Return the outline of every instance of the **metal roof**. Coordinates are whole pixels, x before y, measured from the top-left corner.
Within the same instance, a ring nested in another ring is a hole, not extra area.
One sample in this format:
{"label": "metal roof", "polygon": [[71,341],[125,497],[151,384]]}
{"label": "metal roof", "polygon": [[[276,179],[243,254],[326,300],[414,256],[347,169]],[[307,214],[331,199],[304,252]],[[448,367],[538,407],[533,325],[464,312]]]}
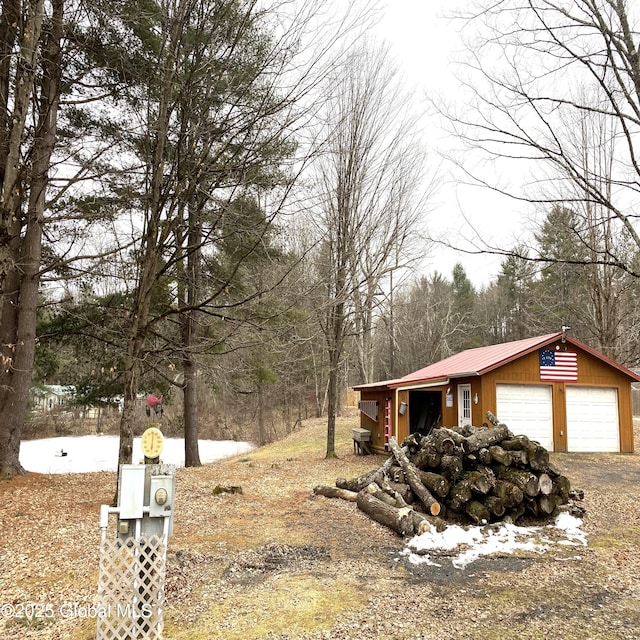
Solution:
{"label": "metal roof", "polygon": [[[500,344],[466,350],[411,373],[401,378],[375,383],[356,386],[355,389],[362,389],[380,387],[391,387],[395,388],[408,386],[412,387],[429,382],[441,381],[445,383],[452,378],[479,376],[508,363],[533,351],[541,348],[562,338],[564,332],[559,332],[541,336]],[[623,366],[571,336],[565,335],[566,342],[577,346],[626,374],[636,381],[640,381],[640,376]]]}

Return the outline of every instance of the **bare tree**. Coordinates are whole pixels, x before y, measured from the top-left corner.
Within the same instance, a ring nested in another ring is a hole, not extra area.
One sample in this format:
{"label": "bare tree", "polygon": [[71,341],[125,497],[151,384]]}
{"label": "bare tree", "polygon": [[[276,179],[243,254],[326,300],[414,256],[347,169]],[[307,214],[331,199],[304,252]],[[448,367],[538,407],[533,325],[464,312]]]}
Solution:
{"label": "bare tree", "polygon": [[451,355],[455,350],[455,336],[462,328],[461,318],[456,312],[455,298],[452,285],[445,277],[436,272],[427,277],[423,276],[397,289],[393,299],[396,315],[395,370],[391,368],[391,348],[387,346],[388,332],[383,330],[378,331],[378,357],[383,361],[378,365],[386,379],[411,372]]}
{"label": "bare tree", "polygon": [[[637,254],[639,248],[625,226],[621,226],[615,213],[604,203],[585,198],[578,200],[575,206],[580,223],[570,233],[575,249],[574,255],[583,254],[586,258],[583,270],[583,278],[588,301],[583,310],[585,338],[604,353],[614,359],[633,367],[638,361],[638,334],[635,328],[638,317],[633,300],[639,283],[636,277],[625,268],[620,268],[616,261],[637,268]],[[575,138],[574,147],[582,156],[582,171],[610,201],[618,200],[620,195],[613,193],[616,189],[613,178],[619,143],[619,122],[599,113],[588,113],[572,127]]]}
{"label": "bare tree", "polygon": [[423,150],[413,144],[417,121],[411,112],[411,102],[401,90],[398,77],[388,61],[388,51],[383,47],[374,51],[366,43],[349,52],[327,88],[323,113],[326,145],[316,167],[318,196],[318,222],[322,237],[318,259],[324,302],[320,307],[321,324],[325,337],[328,356],[328,399],[327,458],[335,455],[334,445],[341,367],[348,336],[356,336],[359,374],[366,380],[372,376],[373,350],[372,332],[375,322],[377,308],[386,295],[380,290],[384,280],[396,269],[407,266],[413,256],[410,250],[420,238],[419,218],[425,213],[426,185],[424,181]]}
{"label": "bare tree", "polygon": [[[637,31],[638,7],[624,0],[539,0],[488,2],[481,0],[460,18],[465,20],[469,55],[462,66],[468,109],[441,108],[465,147],[465,157],[454,159],[467,181],[510,195],[517,201],[548,214],[554,211],[571,210],[578,220],[570,229],[556,229],[572,242],[574,250],[555,254],[553,242],[537,246],[523,234],[520,251],[490,243],[482,221],[475,222],[476,231],[466,248],[473,252],[492,252],[538,263],[543,273],[537,286],[543,291],[552,265],[565,264],[578,276],[584,296],[578,309],[576,294],[572,300],[574,325],[582,327],[581,337],[592,342],[605,353],[630,365],[636,362],[637,341],[632,321],[628,323],[629,300],[634,300],[639,271],[637,258],[640,247],[638,221],[639,189],[638,137],[640,122],[640,69]],[[515,175],[528,177],[518,184]]]}
{"label": "bare tree", "polygon": [[[545,220],[540,234],[536,234],[539,255],[547,257],[549,262],[542,271],[541,288],[546,301],[561,300],[565,315],[550,330],[569,324],[576,333],[612,358],[632,366],[637,360],[638,335],[635,329],[637,318],[634,302],[638,285],[637,278],[614,263],[601,259],[602,256],[617,256],[629,263],[634,263],[637,250],[627,231],[619,226],[616,216],[602,204],[588,199],[577,201],[571,209],[554,207]],[[616,134],[608,128],[618,124],[598,113],[587,113],[573,125],[568,133],[576,154],[582,154],[582,171],[594,181],[603,181],[599,188],[613,200],[611,173],[616,155]],[[567,193],[575,192],[575,188],[569,183]],[[551,312],[553,305],[547,306]]]}
{"label": "bare tree", "polygon": [[[497,3],[477,2],[465,16],[470,45],[463,82],[467,91],[468,109],[443,109],[455,132],[465,144],[466,158],[457,162],[471,182],[506,193],[523,202],[536,204],[548,210],[555,205],[568,206],[590,217],[588,226],[599,233],[581,240],[589,246],[589,257],[566,258],[567,262],[607,265],[640,276],[635,254],[640,248],[637,220],[638,196],[638,131],[640,123],[640,66],[636,31],[637,7],[623,0],[505,0]],[[612,238],[623,232],[635,249],[629,253],[628,244],[590,242],[608,227]],[[504,249],[486,244],[481,233],[474,238],[471,250],[505,253]],[[615,154],[597,159],[594,153],[602,143],[609,149],[615,142]],[[599,129],[598,140],[583,138],[583,123],[592,120],[591,133]],[[527,184],[508,184],[505,175],[531,176]],[[482,173],[466,160],[484,158],[486,171]],[[548,257],[533,253],[528,259],[546,262]]]}

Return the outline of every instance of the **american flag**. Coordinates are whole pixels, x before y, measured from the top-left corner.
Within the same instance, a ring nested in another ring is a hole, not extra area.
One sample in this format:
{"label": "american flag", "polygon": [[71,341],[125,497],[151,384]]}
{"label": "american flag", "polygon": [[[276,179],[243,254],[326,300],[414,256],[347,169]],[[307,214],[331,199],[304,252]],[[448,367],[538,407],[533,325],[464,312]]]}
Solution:
{"label": "american flag", "polygon": [[540,381],[578,381],[577,358],[577,354],[564,351],[540,350]]}

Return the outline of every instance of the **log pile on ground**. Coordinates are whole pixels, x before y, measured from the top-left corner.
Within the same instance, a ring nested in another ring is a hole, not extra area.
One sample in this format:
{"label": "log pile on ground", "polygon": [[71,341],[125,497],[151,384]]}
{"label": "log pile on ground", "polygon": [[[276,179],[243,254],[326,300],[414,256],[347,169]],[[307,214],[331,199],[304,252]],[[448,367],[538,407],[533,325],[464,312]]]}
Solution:
{"label": "log pile on ground", "polygon": [[393,437],[389,443],[391,455],[382,466],[365,475],[350,480],[338,478],[335,486],[316,486],[313,493],[329,497],[337,497],[355,502],[360,509],[376,521],[389,527],[402,536],[419,534],[433,527],[442,531],[448,523],[467,524],[482,524],[503,520],[515,522],[526,516],[537,519],[547,519],[564,510],[580,516],[584,510],[573,501],[582,499],[582,492],[571,490],[570,482],[550,460],[547,449],[523,435],[515,435],[489,412],[492,427],[435,428],[426,436],[412,434],[399,445]]}

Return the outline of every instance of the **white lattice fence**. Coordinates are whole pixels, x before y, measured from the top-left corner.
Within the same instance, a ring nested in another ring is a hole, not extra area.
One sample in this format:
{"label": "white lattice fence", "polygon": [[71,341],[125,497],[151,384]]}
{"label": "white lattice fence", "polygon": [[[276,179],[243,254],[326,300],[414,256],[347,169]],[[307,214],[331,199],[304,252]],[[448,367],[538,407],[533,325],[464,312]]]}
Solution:
{"label": "white lattice fence", "polygon": [[98,605],[100,614],[97,623],[97,640],[158,640],[162,637],[166,551],[166,539],[154,535],[149,537],[129,538],[125,541],[114,539],[102,541],[100,552],[100,571],[98,587]]}

